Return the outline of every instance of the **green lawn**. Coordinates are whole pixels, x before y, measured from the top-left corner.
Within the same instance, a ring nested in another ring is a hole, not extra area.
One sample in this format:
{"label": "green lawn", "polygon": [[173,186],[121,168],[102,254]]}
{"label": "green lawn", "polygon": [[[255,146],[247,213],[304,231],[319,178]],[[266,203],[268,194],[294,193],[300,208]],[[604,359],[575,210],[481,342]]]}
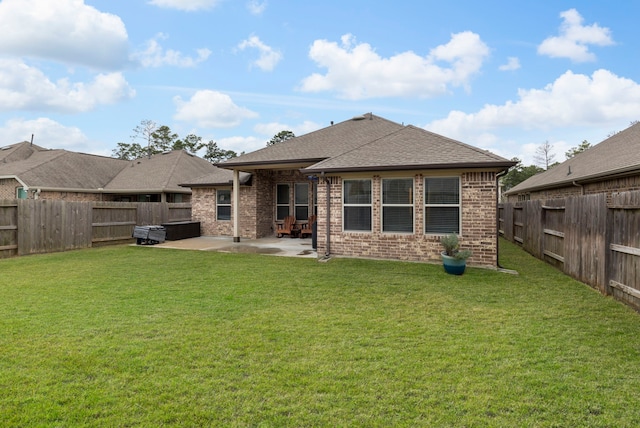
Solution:
{"label": "green lawn", "polygon": [[0,260],[0,426],[30,427],[124,426],[252,426],[265,427],[360,426],[631,427],[640,425],[637,406],[640,390],[640,314],[567,277],[508,243],[501,242],[503,266],[520,271],[518,276],[472,268],[462,277],[447,275],[438,265],[341,259],[319,264],[316,260],[122,246]]}

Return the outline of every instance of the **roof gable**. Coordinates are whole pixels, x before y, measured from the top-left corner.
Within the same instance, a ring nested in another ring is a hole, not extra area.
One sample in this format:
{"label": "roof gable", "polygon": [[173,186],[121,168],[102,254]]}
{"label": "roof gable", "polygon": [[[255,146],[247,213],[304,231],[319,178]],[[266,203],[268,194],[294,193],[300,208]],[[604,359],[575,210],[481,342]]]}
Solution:
{"label": "roof gable", "polygon": [[504,194],[512,194],[534,190],[570,185],[574,182],[603,179],[610,176],[635,172],[640,173],[640,123],[637,123],[614,135],[568,160],[528,179],[509,190]]}
{"label": "roof gable", "polygon": [[412,125],[408,125],[392,133],[342,154],[320,162],[303,170],[307,172],[330,172],[362,170],[370,170],[431,168],[476,167],[507,167],[513,165],[513,162],[484,150],[463,143],[425,130]]}
{"label": "roof gable", "polygon": [[256,166],[273,164],[301,162],[309,165],[325,159],[339,155],[403,128],[404,126],[383,118],[368,113],[307,134],[225,161],[219,165],[223,167],[246,166]]}

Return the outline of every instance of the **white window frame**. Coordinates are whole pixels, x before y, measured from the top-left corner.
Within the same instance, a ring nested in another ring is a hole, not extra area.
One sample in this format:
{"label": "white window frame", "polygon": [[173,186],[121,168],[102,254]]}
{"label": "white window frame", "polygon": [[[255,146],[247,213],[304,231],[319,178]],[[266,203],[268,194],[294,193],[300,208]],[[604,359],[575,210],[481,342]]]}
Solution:
{"label": "white window frame", "polygon": [[[231,193],[232,193],[231,189],[217,189],[216,192],[216,221],[232,221],[232,203],[231,199],[232,197]],[[229,218],[221,219],[220,216],[220,207],[229,207]],[[220,196],[219,196],[221,192],[229,192],[229,203],[220,203]]]}
{"label": "white window frame", "polygon": [[[454,233],[458,235],[462,235],[462,178],[459,176],[428,176],[424,178],[423,185],[424,211],[424,217],[423,222],[425,235],[445,235],[450,233]],[[427,203],[428,200],[427,195],[427,179],[458,179],[458,204],[431,204]],[[427,230],[427,209],[430,208],[447,208],[445,207],[458,208],[458,231],[445,231],[431,232]]]}
{"label": "white window frame", "polygon": [[[343,232],[366,233],[372,232],[373,226],[373,180],[370,178],[355,178],[351,179],[344,179],[342,183],[342,213],[343,217],[342,226]],[[346,229],[346,209],[351,207],[368,207],[370,211],[370,225],[369,229]],[[370,188],[369,203],[346,203],[346,188],[347,182],[352,182],[354,181],[368,181],[370,184]]]}
{"label": "white window frame", "polygon": [[[387,178],[382,178],[380,183],[381,203],[381,230],[383,233],[396,234],[411,234],[415,233],[415,183],[413,178],[409,177],[391,177]],[[412,222],[410,231],[389,231],[385,230],[384,222],[385,208],[389,208],[398,207],[411,208],[411,212]],[[399,181],[397,180],[410,181],[411,183],[411,194],[410,196],[411,202],[403,204],[385,203],[385,196],[384,192],[385,188],[385,181]]]}

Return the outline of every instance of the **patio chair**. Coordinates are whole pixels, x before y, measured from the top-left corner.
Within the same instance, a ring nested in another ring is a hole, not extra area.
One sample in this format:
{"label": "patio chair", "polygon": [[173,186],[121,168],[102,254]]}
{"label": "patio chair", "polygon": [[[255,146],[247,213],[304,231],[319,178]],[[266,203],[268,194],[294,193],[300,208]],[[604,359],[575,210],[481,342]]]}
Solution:
{"label": "patio chair", "polygon": [[282,223],[277,224],[277,237],[280,238],[286,235],[293,236],[297,230],[295,228],[295,216],[287,216]]}
{"label": "patio chair", "polygon": [[311,236],[312,234],[312,229],[313,225],[316,221],[316,215],[311,215],[306,222],[302,223],[301,226],[300,233],[300,237],[303,238],[307,235]]}

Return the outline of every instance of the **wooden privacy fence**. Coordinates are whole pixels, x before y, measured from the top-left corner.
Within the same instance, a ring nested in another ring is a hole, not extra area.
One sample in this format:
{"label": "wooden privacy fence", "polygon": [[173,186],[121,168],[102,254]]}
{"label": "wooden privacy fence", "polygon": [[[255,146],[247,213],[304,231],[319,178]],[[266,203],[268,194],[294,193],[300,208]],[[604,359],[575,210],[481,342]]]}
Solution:
{"label": "wooden privacy fence", "polygon": [[599,290],[604,294],[611,295],[640,311],[640,190],[609,195],[599,194],[544,201],[540,200],[501,204],[499,208],[499,224],[500,234],[510,241],[520,244],[529,253],[555,266],[567,274]]}
{"label": "wooden privacy fence", "polygon": [[91,247],[98,244],[131,239],[134,225],[148,225],[191,220],[191,204],[98,202],[71,202],[55,200],[9,200],[0,202],[0,258],[21,255],[52,252]]}

